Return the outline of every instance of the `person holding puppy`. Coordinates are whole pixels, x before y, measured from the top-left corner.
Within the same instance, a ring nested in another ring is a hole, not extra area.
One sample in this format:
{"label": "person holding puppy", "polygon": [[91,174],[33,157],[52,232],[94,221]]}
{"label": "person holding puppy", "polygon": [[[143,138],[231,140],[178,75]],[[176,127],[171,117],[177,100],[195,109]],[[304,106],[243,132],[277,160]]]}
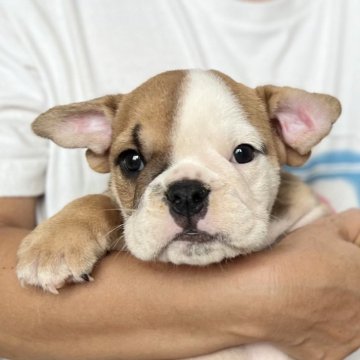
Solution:
{"label": "person holding puppy", "polygon": [[[110,255],[96,268],[96,281],[85,287],[65,288],[58,299],[30,289],[20,289],[15,277],[16,249],[21,239],[41,220],[53,214],[74,197],[103,191],[107,178],[88,171],[81,152],[70,154],[32,135],[29,124],[40,112],[55,104],[79,101],[108,93],[126,92],[152,74],[171,68],[196,67],[220,68],[251,86],[276,82],[330,92],[340,97],[345,111],[333,139],[321,144],[315,158],[299,174],[312,180],[316,189],[325,190],[335,184],[342,194],[325,193],[338,210],[356,205],[357,180],[348,173],[338,174],[334,172],[344,160],[353,165],[359,153],[356,143],[355,90],[349,61],[357,56],[339,59],[323,44],[333,40],[338,47],[337,56],[353,51],[351,42],[357,31],[349,32],[351,21],[335,26],[332,20],[337,8],[346,17],[356,12],[356,3],[333,1],[331,10],[319,0],[310,5],[297,1],[273,1],[256,4],[228,0],[225,4],[181,1],[174,3],[155,1],[151,8],[143,2],[108,2],[107,7],[95,2],[90,5],[66,2],[48,4],[35,1],[2,5],[1,71],[5,86],[1,87],[1,154],[0,246],[1,262],[0,283],[2,288],[0,324],[0,355],[7,357],[46,358],[182,358],[198,355],[249,342],[270,341],[296,358],[342,358],[360,346],[359,250],[354,244],[359,243],[359,211],[355,210],[323,219],[290,235],[271,251],[257,254],[223,266],[223,273],[216,266],[205,269],[171,269],[160,264],[148,265],[123,254]],[[293,72],[294,61],[303,53],[305,43],[313,56]],[[322,173],[317,166],[320,160],[334,173]],[[347,44],[339,41],[341,30],[347,34]],[[312,30],[316,23],[318,34],[313,36]]]}

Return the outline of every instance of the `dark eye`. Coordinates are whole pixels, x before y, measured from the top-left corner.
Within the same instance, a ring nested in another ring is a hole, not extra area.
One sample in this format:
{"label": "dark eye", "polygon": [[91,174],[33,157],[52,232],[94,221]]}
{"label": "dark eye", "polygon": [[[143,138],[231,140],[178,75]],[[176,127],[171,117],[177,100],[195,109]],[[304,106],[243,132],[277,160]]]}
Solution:
{"label": "dark eye", "polygon": [[236,161],[236,162],[241,164],[250,162],[254,159],[256,150],[249,144],[242,144],[238,146],[234,150],[233,154]]}
{"label": "dark eye", "polygon": [[120,167],[126,174],[130,175],[134,175],[140,171],[144,168],[144,162],[142,157],[137,151],[130,149],[121,153],[118,158],[117,162]]}

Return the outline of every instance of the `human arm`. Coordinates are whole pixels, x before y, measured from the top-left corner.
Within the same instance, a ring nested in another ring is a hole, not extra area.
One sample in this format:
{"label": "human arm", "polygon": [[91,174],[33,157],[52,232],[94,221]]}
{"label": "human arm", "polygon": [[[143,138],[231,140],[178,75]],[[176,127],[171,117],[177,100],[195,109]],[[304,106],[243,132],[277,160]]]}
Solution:
{"label": "human arm", "polygon": [[[5,290],[0,298],[0,355],[13,359],[99,359],[166,359],[192,356],[246,343],[260,341],[272,341],[299,359],[317,358],[315,352],[325,351],[328,355],[324,359],[339,359],[360,345],[359,333],[360,315],[360,250],[342,239],[354,240],[359,232],[359,211],[338,216],[339,225],[317,224],[296,231],[272,250],[237,260],[225,265],[205,268],[183,267],[144,263],[124,253],[115,253],[103,259],[95,271],[95,282],[86,285],[65,287],[57,297],[32,288],[21,289],[15,275],[16,252],[19,243],[31,222],[15,223],[12,216],[2,217],[3,226],[0,232],[0,288]],[[15,205],[7,200],[6,207],[12,214],[25,213],[21,201]],[[4,209],[4,202],[0,199],[0,208]],[[315,264],[319,257],[324,260]]]}
{"label": "human arm", "polygon": [[[228,335],[221,325],[221,319],[214,317],[220,299],[206,300],[207,295],[214,295],[210,291],[214,284],[220,282],[222,274],[211,271],[204,272],[195,268],[186,268],[181,271],[177,268],[160,264],[149,264],[138,261],[126,254],[115,253],[105,258],[95,271],[95,282],[87,285],[66,287],[56,296],[31,288],[21,289],[15,275],[16,251],[21,240],[33,226],[35,199],[0,199],[2,229],[0,229],[0,288],[5,289],[0,298],[0,355],[12,359],[84,359],[97,359],[101,358],[118,359],[142,359],[179,357],[208,352],[237,343],[239,335]],[[174,337],[178,341],[174,345]]]}

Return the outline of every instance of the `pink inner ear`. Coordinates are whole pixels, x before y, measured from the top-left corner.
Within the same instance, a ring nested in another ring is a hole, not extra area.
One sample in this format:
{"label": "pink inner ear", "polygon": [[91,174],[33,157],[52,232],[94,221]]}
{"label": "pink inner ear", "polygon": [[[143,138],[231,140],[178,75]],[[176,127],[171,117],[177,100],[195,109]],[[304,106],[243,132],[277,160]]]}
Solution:
{"label": "pink inner ear", "polygon": [[109,123],[103,114],[99,113],[88,113],[90,114],[85,114],[78,116],[69,118],[69,121],[71,121],[73,126],[73,130],[79,133],[84,133],[88,134],[91,133],[108,131]]}
{"label": "pink inner ear", "polygon": [[309,152],[313,146],[321,140],[329,131],[331,127],[331,122],[327,117],[326,111],[323,111],[314,104],[309,102],[293,101],[296,102],[279,108],[275,115],[280,125],[282,136],[285,143],[289,146],[293,148],[301,154],[305,154]]}
{"label": "pink inner ear", "polygon": [[310,132],[315,130],[314,124],[312,120],[304,110],[300,109],[296,111],[282,111],[277,114],[277,118],[281,126],[282,135],[284,140],[289,146],[293,146],[297,144],[304,136]]}
{"label": "pink inner ear", "polygon": [[[106,152],[110,145],[111,141],[111,123],[102,112],[97,112],[93,111],[68,117],[64,119],[59,130],[62,137],[67,136],[74,139],[73,141],[75,145],[74,147],[86,147],[98,154],[102,154]],[[75,134],[77,138],[73,138]]]}

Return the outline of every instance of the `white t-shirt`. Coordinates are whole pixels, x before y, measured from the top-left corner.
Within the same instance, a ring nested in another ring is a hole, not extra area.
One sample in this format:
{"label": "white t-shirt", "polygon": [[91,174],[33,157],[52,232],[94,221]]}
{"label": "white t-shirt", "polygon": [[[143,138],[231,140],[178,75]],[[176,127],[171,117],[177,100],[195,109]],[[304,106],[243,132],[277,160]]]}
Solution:
{"label": "white t-shirt", "polygon": [[334,128],[331,136],[322,142],[311,161],[298,173],[311,181],[321,194],[327,196],[338,210],[358,205],[360,198],[360,126],[358,105],[360,97],[360,0],[277,0],[253,3],[236,0],[121,0],[51,0],[8,0],[0,4],[0,196],[44,196],[40,203],[39,218],[43,219],[55,213],[71,200],[85,194],[102,192],[106,187],[108,175],[99,175],[89,169],[81,150],[62,149],[32,134],[29,125],[39,113],[54,105],[75,102],[111,93],[128,92],[152,75],[166,70],[180,68],[213,68],[224,72],[240,82],[253,86],[269,83],[305,88],[310,91],[325,92],[338,96],[343,103],[343,115]]}
{"label": "white t-shirt", "polygon": [[84,158],[84,151],[62,149],[32,134],[29,125],[38,114],[55,105],[80,101],[111,93],[128,92],[152,75],[169,69],[186,68],[215,68],[250,86],[270,83],[304,88],[310,91],[331,93],[341,99],[343,106],[343,114],[329,137],[318,146],[312,159],[298,174],[306,179],[339,210],[359,205],[360,201],[360,17],[360,0],[276,0],[254,3],[237,0],[52,0],[3,0],[0,5],[0,196],[43,196],[39,204],[39,218],[43,219],[55,213],[71,200],[88,193],[100,193],[106,189],[108,176],[98,174],[90,170]]}

